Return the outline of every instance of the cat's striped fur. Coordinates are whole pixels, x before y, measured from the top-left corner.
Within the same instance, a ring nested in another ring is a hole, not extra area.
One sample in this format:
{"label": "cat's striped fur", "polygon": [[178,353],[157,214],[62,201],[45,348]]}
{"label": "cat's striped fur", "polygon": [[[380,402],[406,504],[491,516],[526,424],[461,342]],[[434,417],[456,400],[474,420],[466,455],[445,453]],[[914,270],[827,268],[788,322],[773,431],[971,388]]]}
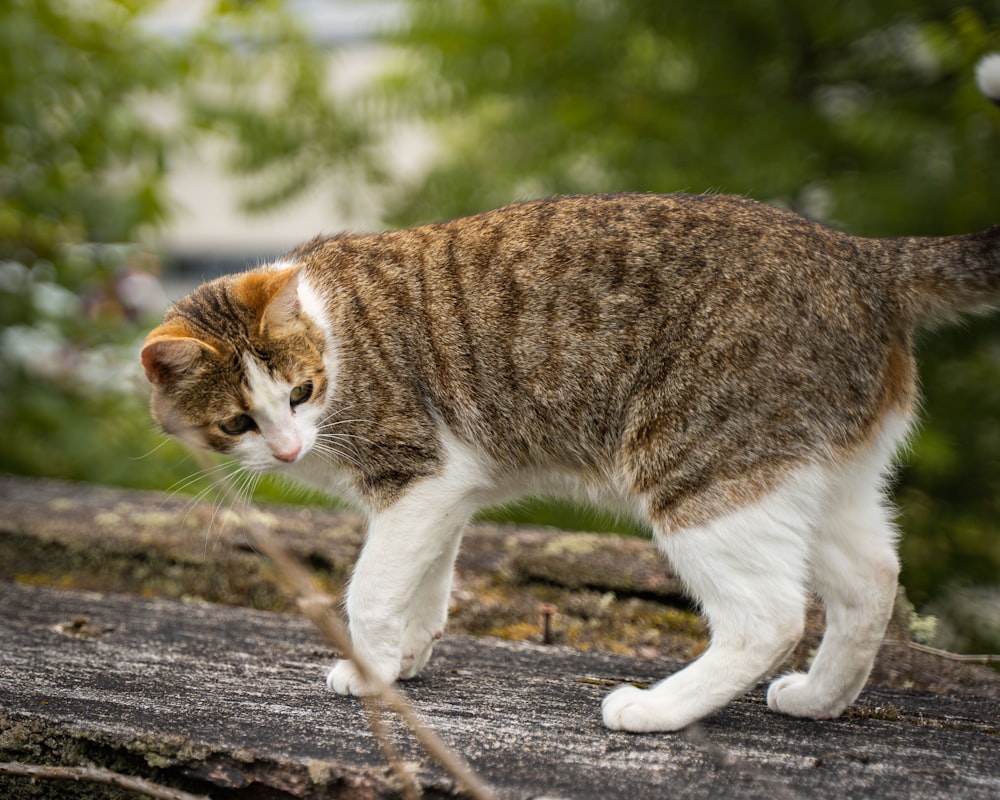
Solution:
{"label": "cat's striped fur", "polygon": [[[768,694],[772,708],[799,716],[834,717],[856,698],[867,676],[893,602],[898,569],[881,480],[913,417],[917,391],[911,341],[920,323],[1000,300],[1000,229],[949,238],[862,239],[829,229],[792,213],[736,197],[620,194],[570,197],[528,202],[450,222],[379,234],[316,238],[273,266],[207,283],[173,307],[148,340],[142,358],[153,387],[153,414],[168,433],[236,457],[253,471],[278,470],[356,502],[371,518],[368,536],[346,602],[355,645],[387,681],[420,671],[445,621],[452,566],[463,524],[477,508],[529,493],[563,493],[605,503],[645,520],[710,619],[713,644],[698,661],[646,692],[628,687],[608,696],[603,713],[609,727],[665,731],[685,726],[744,691],[778,665],[801,634],[806,591],[813,588],[828,605],[828,633],[809,673],[780,678]],[[351,664],[342,661],[329,676],[337,692],[366,692]]]}

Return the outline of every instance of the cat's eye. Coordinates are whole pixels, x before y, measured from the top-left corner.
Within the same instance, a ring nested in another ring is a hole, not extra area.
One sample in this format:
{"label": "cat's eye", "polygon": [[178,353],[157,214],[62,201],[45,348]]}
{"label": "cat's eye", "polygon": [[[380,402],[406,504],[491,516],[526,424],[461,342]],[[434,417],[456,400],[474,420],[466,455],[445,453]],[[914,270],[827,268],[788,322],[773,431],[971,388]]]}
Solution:
{"label": "cat's eye", "polygon": [[291,406],[296,406],[309,400],[313,392],[313,385],[310,380],[292,389],[289,396]]}
{"label": "cat's eye", "polygon": [[256,424],[252,418],[246,414],[239,415],[219,424],[220,429],[228,435],[237,436],[247,432],[255,428]]}

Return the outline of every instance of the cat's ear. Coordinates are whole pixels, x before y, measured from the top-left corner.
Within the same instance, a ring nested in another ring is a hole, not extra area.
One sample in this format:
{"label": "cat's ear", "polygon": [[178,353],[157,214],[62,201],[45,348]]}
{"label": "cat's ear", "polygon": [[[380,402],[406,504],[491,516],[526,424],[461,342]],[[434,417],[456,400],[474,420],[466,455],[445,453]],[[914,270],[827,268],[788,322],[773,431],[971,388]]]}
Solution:
{"label": "cat's ear", "polygon": [[175,331],[170,331],[161,327],[151,332],[147,338],[141,352],[141,361],[148,380],[155,386],[167,385],[189,370],[203,355],[215,351],[211,346],[193,337],[180,335]]}
{"label": "cat's ear", "polygon": [[274,332],[283,330],[295,324],[298,318],[300,309],[299,290],[299,281],[300,267],[296,266],[277,271],[269,275],[264,287],[267,294],[259,328],[262,333],[266,331]]}

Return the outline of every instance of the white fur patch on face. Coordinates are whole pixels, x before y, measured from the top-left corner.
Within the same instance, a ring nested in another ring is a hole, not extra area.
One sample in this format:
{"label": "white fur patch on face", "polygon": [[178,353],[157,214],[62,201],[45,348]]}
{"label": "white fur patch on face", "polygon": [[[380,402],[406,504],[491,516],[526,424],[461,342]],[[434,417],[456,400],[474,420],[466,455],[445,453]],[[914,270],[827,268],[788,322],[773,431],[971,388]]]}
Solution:
{"label": "white fur patch on face", "polygon": [[243,359],[249,386],[249,414],[256,424],[257,430],[249,432],[242,437],[234,452],[243,467],[253,471],[273,471],[297,462],[307,454],[315,442],[318,423],[322,413],[321,403],[303,403],[293,408],[290,401],[290,395],[295,386],[270,374],[249,354]]}

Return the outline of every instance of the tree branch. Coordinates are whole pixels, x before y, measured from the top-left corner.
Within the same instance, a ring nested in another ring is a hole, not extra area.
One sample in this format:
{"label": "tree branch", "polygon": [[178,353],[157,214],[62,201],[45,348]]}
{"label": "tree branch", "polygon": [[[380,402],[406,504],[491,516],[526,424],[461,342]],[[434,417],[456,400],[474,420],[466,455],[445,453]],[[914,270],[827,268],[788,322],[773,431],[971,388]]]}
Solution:
{"label": "tree branch", "polygon": [[[431,730],[420,721],[411,707],[399,692],[382,681],[364,660],[359,660],[353,648],[346,628],[331,610],[333,603],[332,599],[317,587],[313,577],[305,567],[276,541],[258,514],[241,513],[241,519],[254,544],[271,560],[281,581],[297,603],[304,616],[311,620],[325,638],[353,663],[363,681],[376,688],[376,696],[401,717],[427,752],[476,800],[492,800],[494,796],[491,790],[482,782],[463,758],[452,750]],[[405,774],[400,778],[412,781],[412,776]]]}
{"label": "tree branch", "polygon": [[18,762],[0,763],[0,775],[4,775],[40,779],[97,783],[127,790],[159,800],[208,800],[208,796],[199,796],[151,782],[142,778],[130,776],[93,766],[80,766],[76,767],[31,765]]}
{"label": "tree branch", "polygon": [[916,651],[936,656],[943,659],[964,663],[988,665],[996,663],[1000,665],[1000,655],[992,654],[959,654],[915,642],[892,639],[886,639],[883,644],[903,645]]}
{"label": "tree branch", "polygon": [[[375,688],[375,697],[398,714],[430,756],[436,760],[474,800],[494,800],[494,793],[475,773],[466,761],[442,741],[434,732],[421,722],[412,708],[401,694],[381,679],[364,659],[358,659],[346,627],[332,610],[334,602],[318,585],[311,572],[273,537],[265,517],[255,510],[248,498],[232,484],[232,478],[211,478],[223,496],[235,497],[232,509],[251,541],[272,563],[279,579],[302,613],[343,656],[351,661],[365,683]],[[393,743],[387,738],[379,717],[380,710],[374,702],[369,702],[373,732],[389,763],[402,785],[406,797],[418,796],[420,792],[412,775],[405,769]],[[190,449],[193,459],[204,467],[206,462],[202,453]],[[204,473],[211,475],[210,469],[206,468]]]}

